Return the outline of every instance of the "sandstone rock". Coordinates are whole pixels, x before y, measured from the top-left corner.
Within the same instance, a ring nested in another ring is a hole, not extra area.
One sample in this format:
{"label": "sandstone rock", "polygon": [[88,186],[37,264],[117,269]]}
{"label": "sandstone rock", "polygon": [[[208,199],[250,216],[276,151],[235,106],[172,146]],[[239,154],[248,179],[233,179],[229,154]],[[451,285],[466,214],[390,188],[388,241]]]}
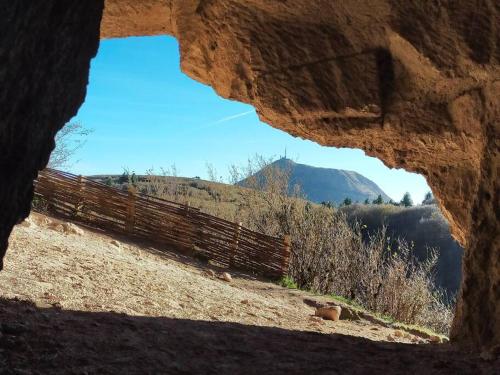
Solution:
{"label": "sandstone rock", "polygon": [[62,224],[63,230],[64,233],[69,234],[76,234],[74,235],[82,236],[84,233],[84,231],[73,223],[72,223],[67,222]]}
{"label": "sandstone rock", "polygon": [[323,319],[321,317],[314,315],[310,316],[309,315],[309,320],[315,322],[323,322]]}
{"label": "sandstone rock", "polygon": [[49,229],[53,230],[60,233],[64,233],[65,230],[62,224],[57,222],[53,222],[49,225]]}
{"label": "sandstone rock", "polygon": [[361,320],[361,318],[360,313],[356,310],[347,306],[343,306],[342,308],[342,312],[340,318],[342,320],[347,320],[356,321]]}
{"label": "sandstone rock", "polygon": [[179,41],[182,70],[189,76],[212,87],[223,97],[254,105],[261,120],[289,133],[328,146],[361,148],[391,167],[401,167],[425,176],[448,220],[454,237],[467,248],[463,260],[463,286],[451,335],[454,339],[473,348],[500,343],[499,297],[495,287],[500,281],[500,263],[498,205],[500,155],[498,151],[500,98],[499,66],[498,11],[492,1],[462,2],[396,1],[383,0],[342,2],[342,6],[321,0],[273,1],[159,1],[107,0],[101,25],[103,1],[61,2],[57,18],[51,1],[29,1],[21,8],[16,1],[6,2],[2,8],[5,31],[0,36],[2,90],[10,94],[0,97],[0,176],[10,176],[0,181],[0,259],[7,248],[7,239],[13,226],[29,213],[33,181],[37,171],[45,167],[52,147],[54,135],[77,111],[85,96],[90,60],[97,51],[99,38],[167,34],[175,36]]}
{"label": "sandstone rock", "polygon": [[249,304],[249,300],[247,299],[243,300],[242,299],[241,304],[249,305],[247,304]]}
{"label": "sandstone rock", "polygon": [[429,340],[430,343],[441,343],[441,338],[439,336],[435,335],[431,335],[428,340]]}
{"label": "sandstone rock", "polygon": [[20,225],[23,227],[29,228],[30,227],[34,225],[34,223],[32,219],[30,218],[32,217],[30,217],[26,218],[23,222],[22,221]]}
{"label": "sandstone rock", "polygon": [[394,336],[398,338],[402,338],[404,335],[402,331],[400,330],[395,330],[394,332]]}
{"label": "sandstone rock", "polygon": [[83,230],[79,228],[79,227],[72,223],[66,222],[65,223],[51,222],[48,227],[53,230],[61,233],[68,234],[82,235],[84,234]]}
{"label": "sandstone rock", "polygon": [[341,315],[342,310],[340,306],[330,306],[326,307],[320,307],[316,308],[315,315],[322,318],[326,320],[338,321]]}
{"label": "sandstone rock", "polygon": [[206,275],[210,277],[215,277],[216,275],[214,271],[210,269],[207,269],[205,272]]}
{"label": "sandstone rock", "polygon": [[32,215],[30,217],[35,224],[39,226],[49,226],[52,222],[48,217],[41,215]]}
{"label": "sandstone rock", "polygon": [[121,248],[121,243],[119,241],[115,240],[111,240],[110,243],[114,246],[118,248]]}
{"label": "sandstone rock", "polygon": [[324,320],[321,317],[317,316],[310,316],[309,319],[310,322],[315,325],[320,325],[324,324]]}
{"label": "sandstone rock", "polygon": [[231,282],[232,280],[232,279],[231,275],[227,272],[224,272],[222,273],[220,278],[225,281],[227,282]]}
{"label": "sandstone rock", "polygon": [[387,337],[387,341],[394,342],[395,340],[395,338],[391,335],[389,334]]}

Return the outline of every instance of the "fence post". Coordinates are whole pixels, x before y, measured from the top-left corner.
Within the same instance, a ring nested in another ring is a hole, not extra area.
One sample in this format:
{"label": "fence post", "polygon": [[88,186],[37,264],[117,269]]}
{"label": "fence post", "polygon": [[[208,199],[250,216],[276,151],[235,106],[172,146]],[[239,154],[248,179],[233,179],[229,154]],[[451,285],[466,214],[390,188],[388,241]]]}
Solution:
{"label": "fence post", "polygon": [[240,234],[242,225],[242,222],[238,222],[238,224],[236,224],[235,232],[233,238],[233,242],[231,252],[230,262],[229,266],[232,267],[236,266],[235,261],[235,256],[238,249],[239,243]]}
{"label": "fence post", "polygon": [[286,275],[286,274],[288,270],[290,257],[291,247],[291,236],[286,234],[283,238],[283,245],[282,268],[282,276]]}
{"label": "fence post", "polygon": [[135,215],[136,193],[135,188],[129,185],[128,188],[127,210],[126,221],[126,232],[132,234],[134,230],[135,219]]}
{"label": "fence post", "polygon": [[77,179],[78,182],[77,195],[76,201],[74,205],[74,209],[73,216],[76,217],[82,208],[83,207],[84,197],[83,199],[84,184],[85,182],[82,175],[79,175]]}
{"label": "fence post", "polygon": [[[184,209],[185,223],[190,226],[189,227],[189,233],[190,231],[189,240],[189,244],[185,249],[184,247],[186,246],[182,246],[182,250],[185,254],[190,255],[194,254],[196,247],[195,227],[192,221],[191,215],[190,204],[187,200],[184,204]],[[176,234],[178,236],[180,236],[180,234],[175,228]]]}

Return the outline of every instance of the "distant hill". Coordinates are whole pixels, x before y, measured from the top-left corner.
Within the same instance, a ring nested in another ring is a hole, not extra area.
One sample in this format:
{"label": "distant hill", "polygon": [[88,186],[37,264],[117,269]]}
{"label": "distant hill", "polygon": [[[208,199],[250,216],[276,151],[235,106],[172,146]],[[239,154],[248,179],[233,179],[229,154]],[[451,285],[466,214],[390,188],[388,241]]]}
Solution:
{"label": "distant hill", "polygon": [[[329,201],[337,203],[341,203],[346,197],[350,198],[353,202],[364,202],[367,197],[370,201],[381,195],[384,201],[389,201],[390,197],[371,180],[353,171],[325,168],[320,168],[298,163],[286,158],[282,158],[270,164],[267,168],[272,167],[278,167],[285,170],[290,169],[290,186],[298,184],[308,200],[318,203]],[[245,186],[245,179],[237,185]]]}

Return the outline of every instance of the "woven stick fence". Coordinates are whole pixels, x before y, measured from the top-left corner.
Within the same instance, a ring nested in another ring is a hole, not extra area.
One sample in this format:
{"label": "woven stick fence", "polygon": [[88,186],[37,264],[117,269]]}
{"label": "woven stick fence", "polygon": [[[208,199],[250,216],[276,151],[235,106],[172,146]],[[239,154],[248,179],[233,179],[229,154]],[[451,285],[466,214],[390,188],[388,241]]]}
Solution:
{"label": "woven stick fence", "polygon": [[139,194],[132,190],[124,191],[72,174],[50,169],[45,169],[39,173],[35,187],[36,195],[44,199],[50,211],[67,218],[110,231],[174,248],[184,253],[200,256],[223,266],[241,269],[275,278],[285,275],[288,269],[290,253],[290,237],[277,238],[250,230],[237,223],[231,222],[202,212],[196,208],[146,195]]}

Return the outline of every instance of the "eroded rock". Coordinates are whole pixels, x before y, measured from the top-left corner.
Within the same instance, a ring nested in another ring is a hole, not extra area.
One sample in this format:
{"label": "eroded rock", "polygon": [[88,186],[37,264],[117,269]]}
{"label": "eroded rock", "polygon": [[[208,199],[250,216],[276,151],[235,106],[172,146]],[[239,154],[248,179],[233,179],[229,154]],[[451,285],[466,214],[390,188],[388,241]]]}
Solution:
{"label": "eroded rock", "polygon": [[424,174],[450,224],[453,235],[465,246],[463,285],[451,338],[474,349],[500,344],[500,227],[498,217],[499,202],[500,56],[498,29],[500,11],[491,1],[415,2],[388,0],[365,0],[335,3],[320,0],[288,1],[251,0],[247,1],[151,0],[138,2],[130,0],[107,0],[101,31],[99,30],[103,1],[61,2],[6,2],[1,11],[2,21],[0,37],[0,79],[4,95],[0,95],[0,258],[7,247],[7,239],[14,224],[28,215],[33,191],[32,181],[38,171],[46,165],[56,131],[76,113],[84,98],[90,59],[96,53],[99,37],[121,37],[135,35],[171,34],[179,40],[182,70],[191,77],[214,88],[220,96],[254,105],[261,120],[289,133],[328,146],[362,148],[368,155],[377,157],[389,166]]}
{"label": "eroded rock", "polygon": [[317,307],[315,311],[315,315],[322,318],[326,320],[338,321],[340,319],[342,308],[339,306],[329,306],[325,307]]}

